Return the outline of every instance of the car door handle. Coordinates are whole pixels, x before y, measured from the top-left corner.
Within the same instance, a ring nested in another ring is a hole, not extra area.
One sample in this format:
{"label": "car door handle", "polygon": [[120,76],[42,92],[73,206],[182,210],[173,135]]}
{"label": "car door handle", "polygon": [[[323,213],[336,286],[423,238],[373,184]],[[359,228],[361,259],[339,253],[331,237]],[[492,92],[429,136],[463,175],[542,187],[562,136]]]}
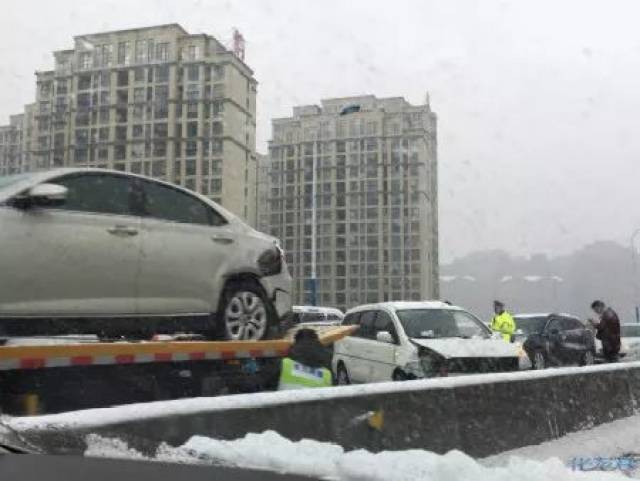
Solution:
{"label": "car door handle", "polygon": [[128,226],[122,225],[117,225],[106,230],[111,234],[120,237],[129,237],[134,236],[138,234],[138,230],[134,228]]}
{"label": "car door handle", "polygon": [[212,235],[211,238],[212,241],[221,244],[230,244],[234,242],[234,239],[223,235]]}

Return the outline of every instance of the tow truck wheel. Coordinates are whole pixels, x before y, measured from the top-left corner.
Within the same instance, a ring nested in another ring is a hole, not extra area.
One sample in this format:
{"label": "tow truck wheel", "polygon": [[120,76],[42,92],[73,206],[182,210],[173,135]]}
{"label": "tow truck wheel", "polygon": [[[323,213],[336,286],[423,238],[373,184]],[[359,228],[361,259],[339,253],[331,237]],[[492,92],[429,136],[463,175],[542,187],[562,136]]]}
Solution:
{"label": "tow truck wheel", "polygon": [[272,310],[261,288],[254,281],[249,280],[245,281],[235,281],[228,284],[223,293],[218,316],[218,324],[219,338],[236,341],[243,340],[260,340],[268,336],[270,329],[270,314]]}

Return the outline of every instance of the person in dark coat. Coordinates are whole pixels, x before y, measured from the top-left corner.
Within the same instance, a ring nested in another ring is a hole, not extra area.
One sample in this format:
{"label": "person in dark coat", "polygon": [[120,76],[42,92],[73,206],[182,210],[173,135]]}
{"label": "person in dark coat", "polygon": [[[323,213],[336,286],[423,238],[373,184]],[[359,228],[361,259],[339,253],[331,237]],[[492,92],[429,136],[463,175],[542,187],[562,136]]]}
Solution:
{"label": "person in dark coat", "polygon": [[313,329],[303,328],[296,332],[293,344],[288,354],[281,362],[278,390],[300,389],[316,387],[327,387],[333,384],[331,369],[331,355],[321,343],[317,334]]}
{"label": "person in dark coat", "polygon": [[308,328],[302,328],[295,333],[294,342],[289,352],[288,357],[295,361],[310,367],[317,368],[326,368],[331,370],[331,354],[327,349],[320,341],[316,331]]}
{"label": "person in dark coat", "polygon": [[618,315],[611,307],[607,307],[604,302],[600,300],[596,300],[591,305],[592,310],[599,316],[599,322],[591,321],[596,329],[596,337],[601,340],[604,358],[608,362],[617,362],[620,349],[620,321]]}

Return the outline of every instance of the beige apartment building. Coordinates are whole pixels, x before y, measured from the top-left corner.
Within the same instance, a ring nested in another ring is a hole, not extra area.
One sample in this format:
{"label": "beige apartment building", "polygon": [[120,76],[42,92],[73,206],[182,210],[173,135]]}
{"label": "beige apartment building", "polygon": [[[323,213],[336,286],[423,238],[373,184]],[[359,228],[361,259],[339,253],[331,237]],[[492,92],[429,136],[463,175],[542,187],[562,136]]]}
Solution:
{"label": "beige apartment building", "polygon": [[269,232],[282,240],[295,281],[295,303],[308,303],[310,299],[310,280],[315,266],[317,281],[317,304],[345,309],[359,304],[390,300],[418,300],[438,298],[437,120],[427,101],[424,105],[412,105],[402,98],[379,98],[368,96],[325,99],[319,105],[294,107],[292,117],[272,120],[272,139],[269,144],[270,163],[266,165],[268,172],[261,175],[268,186],[268,201],[261,216],[268,218]]}
{"label": "beige apartment building", "polygon": [[[241,59],[212,36],[204,34],[190,34],[177,24],[75,36],[73,49],[54,52],[54,70],[37,72],[36,100],[31,113],[34,122],[29,136],[23,135],[26,150],[21,155],[21,171],[67,166],[84,166],[108,168],[138,173],[170,181],[206,195],[254,225],[256,221],[255,177],[256,173],[255,132],[256,82],[252,71]],[[16,171],[15,161],[5,160],[4,151],[14,152],[0,140],[0,173]],[[0,127],[0,139],[16,135],[10,127]]]}

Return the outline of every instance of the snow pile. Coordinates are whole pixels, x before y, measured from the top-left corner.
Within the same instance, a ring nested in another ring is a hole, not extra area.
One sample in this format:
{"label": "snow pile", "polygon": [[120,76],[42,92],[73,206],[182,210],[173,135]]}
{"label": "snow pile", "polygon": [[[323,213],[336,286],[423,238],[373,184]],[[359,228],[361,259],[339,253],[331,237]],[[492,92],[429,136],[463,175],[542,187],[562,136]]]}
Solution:
{"label": "snow pile", "polygon": [[[569,481],[573,480],[592,481],[620,481],[628,479],[622,474],[597,472],[587,473],[573,472],[558,459],[551,459],[543,462],[511,456],[504,466],[485,465],[458,451],[452,451],[443,455],[421,450],[389,451],[375,454],[364,450],[345,452],[340,446],[311,440],[293,442],[272,431],[268,431],[261,434],[251,434],[234,441],[222,441],[196,435],[182,446],[175,448],[165,445],[159,447],[154,458],[144,458],[153,461],[221,465],[225,466],[260,469],[293,474],[314,476],[321,479],[347,481],[479,481],[546,481]],[[89,435],[87,439],[87,456],[124,457],[143,459],[142,455],[120,441]]]}
{"label": "snow pile", "polygon": [[86,438],[87,448],[84,454],[89,457],[100,457],[114,459],[129,459],[146,460],[147,458],[136,450],[129,448],[126,442],[116,438],[105,438],[95,434],[89,434]]}

